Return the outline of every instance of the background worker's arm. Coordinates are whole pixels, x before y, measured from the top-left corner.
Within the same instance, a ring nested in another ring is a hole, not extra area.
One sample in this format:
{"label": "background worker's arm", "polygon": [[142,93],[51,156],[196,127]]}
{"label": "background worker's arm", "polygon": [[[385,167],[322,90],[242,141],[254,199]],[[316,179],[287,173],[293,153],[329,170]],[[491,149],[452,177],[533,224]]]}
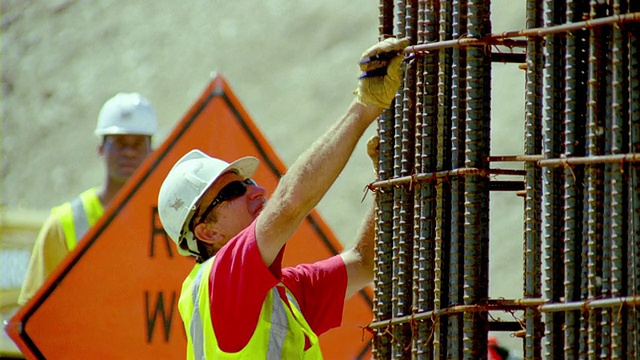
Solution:
{"label": "background worker's arm", "polygon": [[54,215],[50,215],[43,225],[34,244],[24,280],[18,300],[18,304],[23,305],[32,298],[45,281],[46,279],[69,252],[66,243],[62,225],[59,219]]}
{"label": "background worker's arm", "polygon": [[363,59],[380,53],[395,52],[400,53],[390,60],[370,62],[360,68],[365,72],[378,67],[387,67],[387,75],[361,79],[356,93],[357,97],[351,104],[345,115],[341,118],[292,164],[289,170],[281,179],[272,197],[258,218],[256,229],[257,242],[265,264],[270,265],[286,242],[292,235],[305,217],[318,203],[343,169],[351,155],[358,141],[366,129],[386,107],[390,106],[400,85],[402,76],[400,67],[402,60],[402,51],[408,44],[407,40],[387,39],[372,47],[363,54]]}

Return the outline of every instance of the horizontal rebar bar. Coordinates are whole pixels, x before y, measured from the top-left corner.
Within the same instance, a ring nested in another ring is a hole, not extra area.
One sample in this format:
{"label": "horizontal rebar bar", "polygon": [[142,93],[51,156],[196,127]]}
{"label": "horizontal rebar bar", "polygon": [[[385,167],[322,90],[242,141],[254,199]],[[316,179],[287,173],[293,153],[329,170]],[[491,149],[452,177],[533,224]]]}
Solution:
{"label": "horizontal rebar bar", "polygon": [[626,306],[630,306],[635,307],[640,306],[640,295],[626,297],[578,301],[566,303],[545,303],[545,300],[539,299],[490,300],[481,304],[467,305],[456,305],[445,308],[415,314],[392,318],[388,320],[373,322],[367,328],[376,329],[397,324],[428,319],[456,313],[469,312],[502,311],[508,311],[523,310],[527,308],[532,308],[541,312],[554,312],[597,309],[602,308],[610,308]]}
{"label": "horizontal rebar bar", "polygon": [[604,299],[590,300],[578,301],[566,303],[550,303],[541,305],[537,308],[541,312],[559,312],[566,311],[585,310],[620,307],[625,306],[630,306],[635,307],[640,306],[640,295],[636,295],[634,296],[624,297]]}
{"label": "horizontal rebar bar", "polygon": [[640,162],[640,153],[631,153],[629,154],[603,155],[597,156],[575,157],[570,157],[555,159],[544,159],[537,162],[540,167],[551,167],[567,165],[597,164],[604,163],[633,162]]}
{"label": "horizontal rebar bar", "polygon": [[478,175],[488,175],[488,171],[475,168],[460,168],[451,170],[428,173],[416,174],[418,175],[405,176],[383,180],[376,181],[367,186],[371,189],[401,185],[407,183],[429,181],[441,178],[444,178],[452,176],[463,176],[471,174]]}
{"label": "horizontal rebar bar", "polygon": [[510,47],[522,47],[526,46],[526,42],[508,40],[509,38],[522,37],[539,37],[548,35],[585,29],[591,29],[602,26],[640,21],[640,12],[624,14],[571,23],[554,26],[534,28],[522,30],[517,30],[487,35],[479,39],[475,38],[464,37],[457,39],[415,45],[405,48],[404,52],[407,54],[419,54],[426,51],[435,50],[459,46],[500,45]]}
{"label": "horizontal rebar bar", "polygon": [[544,159],[544,155],[506,155],[504,156],[489,156],[487,161],[492,162],[536,162]]}

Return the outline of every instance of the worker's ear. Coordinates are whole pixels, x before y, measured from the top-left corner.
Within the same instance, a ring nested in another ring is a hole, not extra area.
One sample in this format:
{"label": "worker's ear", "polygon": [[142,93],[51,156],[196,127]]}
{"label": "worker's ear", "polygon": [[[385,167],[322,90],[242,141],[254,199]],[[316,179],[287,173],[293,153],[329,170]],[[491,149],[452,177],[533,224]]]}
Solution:
{"label": "worker's ear", "polygon": [[208,223],[200,223],[194,227],[194,233],[198,239],[209,245],[214,245],[219,242],[223,240],[223,235],[216,231],[215,228]]}

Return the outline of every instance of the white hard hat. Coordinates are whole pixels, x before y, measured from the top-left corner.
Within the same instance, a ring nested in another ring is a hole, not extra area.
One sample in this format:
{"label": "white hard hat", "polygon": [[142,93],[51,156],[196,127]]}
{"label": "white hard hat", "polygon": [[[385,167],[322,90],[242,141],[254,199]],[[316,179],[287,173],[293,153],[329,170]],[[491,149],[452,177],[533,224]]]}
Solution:
{"label": "white hard hat", "polygon": [[94,133],[98,136],[127,134],[134,135],[146,135],[151,136],[155,134],[157,130],[157,119],[155,111],[149,101],[138,93],[119,93],[105,102],[100,111],[98,118],[97,126]]}
{"label": "white hard hat", "polygon": [[230,164],[222,160],[208,156],[199,150],[192,150],[181,158],[168,173],[161,186],[158,197],[158,211],[161,222],[167,234],[177,245],[178,252],[185,256],[198,254],[196,240],[189,226],[191,219],[195,212],[197,203],[211,185],[223,174],[229,172],[234,172],[245,178],[253,177],[259,163],[258,159],[254,157],[243,157]]}

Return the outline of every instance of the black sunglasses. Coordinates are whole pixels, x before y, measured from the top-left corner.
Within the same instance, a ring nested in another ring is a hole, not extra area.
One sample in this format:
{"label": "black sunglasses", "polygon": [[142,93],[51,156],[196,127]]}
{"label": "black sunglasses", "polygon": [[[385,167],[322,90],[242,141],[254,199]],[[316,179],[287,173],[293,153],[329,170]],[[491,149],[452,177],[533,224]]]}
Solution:
{"label": "black sunglasses", "polygon": [[208,206],[199,218],[199,222],[207,218],[211,211],[219,204],[225,201],[229,201],[244,195],[247,190],[247,186],[257,184],[251,179],[249,178],[242,181],[238,180],[231,182],[222,188],[218,193],[218,194]]}

